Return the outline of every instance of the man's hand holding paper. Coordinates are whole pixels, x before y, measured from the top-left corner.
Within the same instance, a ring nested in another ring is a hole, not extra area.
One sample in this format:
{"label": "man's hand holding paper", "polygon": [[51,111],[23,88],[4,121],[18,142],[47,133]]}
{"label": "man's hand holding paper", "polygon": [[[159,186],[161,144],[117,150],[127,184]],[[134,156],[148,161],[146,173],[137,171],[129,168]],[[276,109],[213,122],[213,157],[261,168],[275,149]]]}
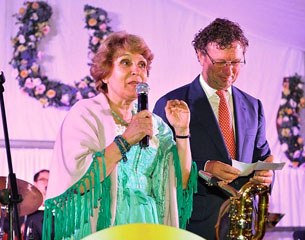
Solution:
{"label": "man's hand holding paper", "polygon": [[205,171],[211,174],[215,177],[225,182],[225,183],[229,183],[236,179],[240,175],[241,171],[233,166],[226,164],[217,160],[210,160],[206,163],[205,167],[204,171]]}
{"label": "man's hand holding paper", "polygon": [[272,183],[273,177],[273,170],[281,170],[283,167],[285,163],[273,163],[273,161],[274,157],[271,155],[264,160],[266,161],[259,161],[255,163],[250,164],[244,163],[234,160],[232,160],[232,166],[240,170],[240,175],[238,176],[247,176],[253,172],[254,171],[255,171],[254,176],[249,180],[252,182],[256,183],[260,183],[268,186]]}
{"label": "man's hand holding paper", "polygon": [[[259,183],[264,184],[262,185],[270,186],[273,180],[273,174],[274,174],[273,170],[269,170],[267,169],[265,170],[255,170],[254,176],[251,179],[250,177],[250,182]],[[267,163],[273,163],[274,158],[271,154],[270,156],[266,158],[264,162]]]}

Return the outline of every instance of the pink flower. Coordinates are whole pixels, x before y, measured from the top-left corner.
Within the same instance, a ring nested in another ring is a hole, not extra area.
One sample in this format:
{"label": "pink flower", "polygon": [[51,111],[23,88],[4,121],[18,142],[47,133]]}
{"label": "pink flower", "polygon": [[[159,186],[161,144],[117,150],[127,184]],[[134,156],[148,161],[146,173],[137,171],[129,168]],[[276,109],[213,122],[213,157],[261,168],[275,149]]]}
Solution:
{"label": "pink flower", "polygon": [[32,78],[27,78],[25,82],[25,85],[24,86],[29,89],[33,89],[34,88],[34,84],[33,83]]}
{"label": "pink flower", "polygon": [[283,121],[282,117],[279,117],[277,120],[277,124],[280,125],[281,125]]}
{"label": "pink flower", "polygon": [[94,45],[98,44],[100,40],[98,39],[100,38],[98,38],[94,36],[93,36],[91,40],[91,43]]}
{"label": "pink flower", "polygon": [[43,34],[46,35],[50,32],[50,27],[47,25],[43,27],[42,30]]}
{"label": "pink flower", "polygon": [[39,3],[35,2],[32,3],[32,8],[37,10],[39,7]]}
{"label": "pink flower", "polygon": [[35,95],[43,94],[45,92],[46,88],[47,87],[43,84],[42,84],[38,86],[37,86],[35,90]]}
{"label": "pink flower", "polygon": [[82,81],[81,81],[78,86],[78,88],[82,89],[87,87],[88,86],[86,82]]}
{"label": "pink flower", "polygon": [[102,31],[106,31],[107,27],[108,26],[104,23],[100,25],[99,24],[99,29]]}
{"label": "pink flower", "polygon": [[80,92],[78,91],[76,94],[76,99],[79,100],[83,98]]}

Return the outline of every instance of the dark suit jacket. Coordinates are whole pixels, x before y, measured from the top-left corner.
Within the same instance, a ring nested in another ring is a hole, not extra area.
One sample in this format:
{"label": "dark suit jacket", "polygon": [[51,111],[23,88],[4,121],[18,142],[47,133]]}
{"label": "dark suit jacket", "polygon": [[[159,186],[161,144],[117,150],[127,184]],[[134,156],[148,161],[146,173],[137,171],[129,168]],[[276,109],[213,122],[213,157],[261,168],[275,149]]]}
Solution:
{"label": "dark suit jacket", "polygon": [[[27,216],[27,221],[26,219],[25,226],[24,239],[30,239],[41,240],[42,238],[42,233],[43,219],[44,211],[43,211],[38,210],[33,213]],[[28,233],[28,228],[31,228],[31,233]]]}
{"label": "dark suit jacket", "polygon": [[[198,76],[193,82],[170,92],[158,100],[153,111],[162,118],[169,124],[164,109],[167,101],[171,99],[177,99],[184,100],[189,106],[191,113],[190,129],[192,158],[196,162],[198,169],[202,169],[207,160],[219,160],[225,163],[233,165],[227,150],[215,116],[205,93],[200,84]],[[234,106],[235,129],[237,149],[237,160],[247,163],[255,162],[259,160],[263,160],[270,155],[270,149],[265,134],[265,121],[263,109],[261,102],[232,85],[232,91]],[[220,206],[228,197],[224,192],[216,187],[208,187],[200,177],[198,180],[198,193],[194,195],[193,211],[191,219],[187,229],[210,240],[215,238],[215,224],[217,219]],[[241,177],[229,184],[238,190],[248,181],[249,177]]]}

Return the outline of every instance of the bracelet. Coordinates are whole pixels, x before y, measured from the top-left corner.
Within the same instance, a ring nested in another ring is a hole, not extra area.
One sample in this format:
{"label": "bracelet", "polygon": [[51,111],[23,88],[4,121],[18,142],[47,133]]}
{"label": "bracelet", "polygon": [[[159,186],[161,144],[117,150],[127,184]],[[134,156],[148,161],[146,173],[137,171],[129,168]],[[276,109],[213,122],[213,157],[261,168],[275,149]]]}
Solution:
{"label": "bracelet", "polygon": [[185,139],[190,138],[190,134],[188,135],[177,135],[174,137],[181,139]]}
{"label": "bracelet", "polygon": [[127,158],[126,153],[130,150],[131,146],[122,136],[123,135],[119,135],[115,137],[114,141],[119,149],[122,156],[122,158],[123,162],[127,162],[128,159]]}
{"label": "bracelet", "polygon": [[123,144],[125,149],[126,149],[126,153],[127,152],[130,150],[131,146],[126,140],[126,139],[121,136],[123,135],[119,135],[117,136]]}

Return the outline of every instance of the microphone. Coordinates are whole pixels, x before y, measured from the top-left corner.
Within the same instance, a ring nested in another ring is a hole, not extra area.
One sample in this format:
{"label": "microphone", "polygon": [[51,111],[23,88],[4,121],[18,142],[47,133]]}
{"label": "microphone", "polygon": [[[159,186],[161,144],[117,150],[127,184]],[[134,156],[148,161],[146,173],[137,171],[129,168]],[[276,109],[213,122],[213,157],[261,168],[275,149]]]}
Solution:
{"label": "microphone", "polygon": [[[141,82],[142,83],[138,83],[136,87],[136,91],[138,96],[138,107],[137,111],[139,112],[143,110],[147,110],[148,108],[148,98],[149,86],[147,83]],[[149,137],[147,134],[139,143],[141,148],[145,148],[149,146]]]}

